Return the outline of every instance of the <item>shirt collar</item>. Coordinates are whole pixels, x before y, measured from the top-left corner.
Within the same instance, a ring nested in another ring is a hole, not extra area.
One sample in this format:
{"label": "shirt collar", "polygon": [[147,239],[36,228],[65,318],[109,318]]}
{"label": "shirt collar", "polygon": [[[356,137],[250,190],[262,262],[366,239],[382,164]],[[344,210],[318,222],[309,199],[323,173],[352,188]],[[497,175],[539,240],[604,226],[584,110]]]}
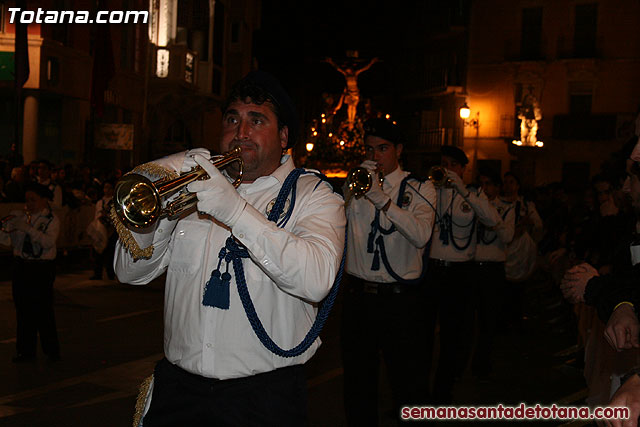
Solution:
{"label": "shirt collar", "polygon": [[283,155],[280,161],[280,166],[273,172],[269,175],[260,177],[253,182],[254,183],[241,184],[239,188],[243,190],[248,194],[256,192],[277,184],[282,185],[291,171],[293,171],[295,167],[292,159],[290,155]]}
{"label": "shirt collar", "polygon": [[398,166],[394,171],[384,177],[386,182],[387,183],[393,187],[397,186],[404,179],[405,175],[404,171],[402,170],[400,166]]}

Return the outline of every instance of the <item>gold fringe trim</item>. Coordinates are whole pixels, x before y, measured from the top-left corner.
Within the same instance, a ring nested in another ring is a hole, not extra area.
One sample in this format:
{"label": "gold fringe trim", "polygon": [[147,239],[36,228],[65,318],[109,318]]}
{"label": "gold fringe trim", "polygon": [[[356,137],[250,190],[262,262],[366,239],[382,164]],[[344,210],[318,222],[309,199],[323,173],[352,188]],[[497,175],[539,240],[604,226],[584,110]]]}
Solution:
{"label": "gold fringe trim", "polygon": [[144,379],[140,386],[138,396],[136,400],[135,410],[133,422],[133,427],[138,427],[143,416],[145,407],[146,399],[150,386],[153,380],[153,375],[151,375]]}
{"label": "gold fringe trim", "polygon": [[180,175],[176,171],[169,169],[157,164],[152,162],[148,162],[137,166],[129,173],[135,173],[144,175],[151,178],[160,179],[171,179],[176,178]]}
{"label": "gold fringe trim", "polygon": [[[154,249],[153,244],[143,250],[133,236],[131,232],[121,220],[115,212],[115,208],[112,204],[110,212],[110,217],[118,235],[120,240],[125,248],[129,251],[134,261],[141,259],[150,259]],[[155,179],[166,180],[173,179],[179,176],[177,172],[152,162],[148,162],[136,167],[129,173],[137,173]]]}
{"label": "gold fringe trim", "polygon": [[113,205],[112,206],[110,212],[110,218],[115,227],[117,233],[122,244],[129,252],[134,260],[135,261],[142,259],[150,259],[153,253],[154,248],[153,245],[143,249],[140,247],[130,231],[121,220],[118,216]]}

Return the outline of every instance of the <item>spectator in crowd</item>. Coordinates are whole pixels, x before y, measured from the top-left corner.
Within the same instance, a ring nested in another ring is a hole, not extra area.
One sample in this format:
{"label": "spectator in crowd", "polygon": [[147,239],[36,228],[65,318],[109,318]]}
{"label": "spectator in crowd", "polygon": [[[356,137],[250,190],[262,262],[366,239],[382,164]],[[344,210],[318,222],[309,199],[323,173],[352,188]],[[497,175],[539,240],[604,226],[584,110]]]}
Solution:
{"label": "spectator in crowd", "polygon": [[51,176],[52,172],[52,166],[47,160],[41,160],[38,165],[38,169],[37,182],[42,185],[46,186],[52,194],[52,200],[51,207],[55,209],[62,207],[62,190],[60,186],[53,180]]}
{"label": "spectator in crowd", "polygon": [[27,171],[27,173],[25,177],[25,182],[34,182],[38,183],[39,167],[40,162],[36,160],[33,160],[27,167],[26,165]]}
{"label": "spectator in crowd", "polygon": [[13,168],[11,172],[11,177],[5,186],[5,194],[7,197],[7,202],[16,203],[20,203],[24,202],[24,192],[25,188],[24,171],[24,167],[20,166]]}
{"label": "spectator in crowd", "polygon": [[56,242],[60,228],[59,220],[49,207],[49,191],[47,187],[36,183],[28,183],[25,194],[26,206],[25,210],[12,211],[13,218],[4,224],[0,232],[0,244],[11,246],[13,250],[12,289],[17,318],[16,355],[12,361],[16,363],[32,361],[36,356],[37,338],[39,333],[43,351],[51,361],[58,361],[60,354],[53,304],[53,286],[55,279]]}
{"label": "spectator in crowd", "polygon": [[10,169],[23,166],[24,162],[22,154],[18,151],[16,143],[12,143],[10,147],[10,151],[7,157],[8,165]]}
{"label": "spectator in crowd", "polygon": [[113,265],[113,259],[117,237],[112,223],[111,223],[109,211],[111,202],[113,198],[114,188],[114,183],[111,181],[105,181],[103,188],[103,197],[96,202],[95,207],[95,213],[94,220],[100,223],[104,229],[106,240],[106,246],[99,251],[96,250],[94,256],[95,260],[94,275],[89,279],[94,280],[101,280],[103,276],[103,271],[106,267],[107,277],[111,280],[115,280],[115,275]]}

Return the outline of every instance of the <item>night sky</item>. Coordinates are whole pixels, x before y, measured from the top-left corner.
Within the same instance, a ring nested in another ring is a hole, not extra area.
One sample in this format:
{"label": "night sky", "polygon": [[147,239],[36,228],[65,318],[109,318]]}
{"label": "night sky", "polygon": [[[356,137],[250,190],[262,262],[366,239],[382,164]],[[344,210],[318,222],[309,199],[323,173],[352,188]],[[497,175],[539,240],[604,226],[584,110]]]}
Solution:
{"label": "night sky", "polygon": [[271,72],[279,78],[305,113],[316,114],[322,103],[321,93],[325,92],[340,94],[344,87],[344,77],[331,66],[321,61],[328,56],[338,61],[346,57],[346,50],[357,50],[364,64],[376,55],[383,60],[358,77],[359,86],[364,97],[383,94],[388,84],[389,67],[392,66],[393,52],[403,39],[411,34],[412,28],[408,23],[414,11],[423,1],[402,1],[398,2],[353,0],[348,1],[328,0],[317,2],[278,0],[265,0],[262,5],[263,11],[261,28],[255,35],[254,53],[261,69]]}

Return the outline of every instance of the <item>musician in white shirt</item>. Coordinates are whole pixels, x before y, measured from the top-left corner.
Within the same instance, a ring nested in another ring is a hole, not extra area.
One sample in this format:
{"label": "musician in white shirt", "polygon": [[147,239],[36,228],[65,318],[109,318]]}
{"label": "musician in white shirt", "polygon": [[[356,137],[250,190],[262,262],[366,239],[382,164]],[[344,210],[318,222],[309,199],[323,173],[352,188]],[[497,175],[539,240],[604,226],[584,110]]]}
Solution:
{"label": "musician in white shirt", "polygon": [[[144,418],[144,426],[203,425],[301,425],[306,420],[306,387],[303,364],[312,357],[320,344],[318,339],[303,353],[292,357],[282,357],[267,349],[250,323],[239,294],[240,287],[244,282],[264,330],[280,348],[290,349],[302,341],[316,317],[317,305],[329,292],[338,271],[344,247],[346,221],[342,198],[313,173],[302,173],[289,196],[277,224],[267,219],[287,177],[294,172],[293,159],[282,153],[295,142],[296,115],[294,105],[275,78],[265,72],[252,72],[235,85],[223,110],[223,126],[220,149],[223,153],[240,146],[244,163],[243,181],[236,191],[229,182],[238,175],[237,162],[221,173],[208,159],[208,150],[198,149],[168,157],[156,163],[177,172],[200,164],[211,178],[189,184],[188,190],[198,195],[197,211],[177,221],[165,219],[146,233],[132,233],[140,248],[153,244],[153,254],[147,259],[134,259],[121,240],[116,248],[115,269],[120,281],[135,284],[145,284],[167,271],[165,298],[165,359],[156,366],[150,407]],[[222,247],[246,251],[241,270],[235,266],[236,261],[218,257]],[[214,279],[221,271],[223,280]]]}

